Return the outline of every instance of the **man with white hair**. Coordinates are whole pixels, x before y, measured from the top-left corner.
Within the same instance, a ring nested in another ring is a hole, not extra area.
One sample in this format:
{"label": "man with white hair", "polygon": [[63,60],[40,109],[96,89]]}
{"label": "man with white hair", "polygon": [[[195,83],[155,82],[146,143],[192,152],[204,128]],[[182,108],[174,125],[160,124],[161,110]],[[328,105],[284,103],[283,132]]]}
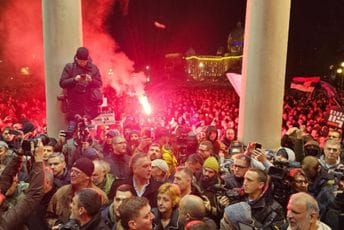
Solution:
{"label": "man with white hair", "polygon": [[287,209],[288,230],[292,230],[315,229],[319,229],[327,230],[331,229],[330,227],[318,220],[319,218],[319,209],[317,201],[309,194],[302,192],[294,194],[290,197]]}

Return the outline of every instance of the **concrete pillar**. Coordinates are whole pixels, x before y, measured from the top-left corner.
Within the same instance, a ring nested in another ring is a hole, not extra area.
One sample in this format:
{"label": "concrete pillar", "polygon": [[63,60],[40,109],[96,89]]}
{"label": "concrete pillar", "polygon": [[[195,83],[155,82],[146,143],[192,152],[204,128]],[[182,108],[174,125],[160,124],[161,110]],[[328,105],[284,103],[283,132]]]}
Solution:
{"label": "concrete pillar", "polygon": [[78,47],[82,46],[82,25],[81,0],[42,0],[43,35],[44,45],[45,78],[46,94],[46,104],[47,126],[49,136],[56,137],[60,129],[66,129],[65,115],[61,111],[60,106],[60,102],[57,101],[57,96],[63,91],[59,86],[59,80],[63,69],[66,63],[73,62],[73,58]]}
{"label": "concrete pillar", "polygon": [[274,148],[280,145],[282,119],[282,108],[284,89],[287,48],[290,8],[291,0],[285,0],[279,1],[273,0],[247,0],[246,20],[244,42],[244,50],[242,80],[240,101],[238,139],[246,144],[250,141],[256,141],[262,144],[264,148]]}

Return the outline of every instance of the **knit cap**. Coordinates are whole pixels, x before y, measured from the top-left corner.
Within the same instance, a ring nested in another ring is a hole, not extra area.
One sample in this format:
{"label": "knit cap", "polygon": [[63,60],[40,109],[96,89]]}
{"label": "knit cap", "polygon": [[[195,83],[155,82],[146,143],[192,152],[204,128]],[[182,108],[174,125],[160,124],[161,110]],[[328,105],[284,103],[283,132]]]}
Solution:
{"label": "knit cap", "polygon": [[89,56],[89,52],[87,48],[83,47],[80,47],[77,49],[76,56],[79,60],[88,60]]}
{"label": "knit cap", "polygon": [[84,157],[82,158],[78,158],[80,159],[76,160],[72,167],[76,168],[80,170],[86,174],[87,176],[91,177],[93,173],[94,169],[94,165],[92,161],[89,159]]}
{"label": "knit cap", "polygon": [[152,161],[152,167],[157,167],[163,171],[163,172],[168,173],[169,171],[169,167],[167,163],[165,163],[167,162],[161,159],[156,159]]}
{"label": "knit cap", "polygon": [[219,171],[219,164],[216,158],[211,156],[209,157],[205,160],[203,164],[203,168],[209,168],[217,172]]}

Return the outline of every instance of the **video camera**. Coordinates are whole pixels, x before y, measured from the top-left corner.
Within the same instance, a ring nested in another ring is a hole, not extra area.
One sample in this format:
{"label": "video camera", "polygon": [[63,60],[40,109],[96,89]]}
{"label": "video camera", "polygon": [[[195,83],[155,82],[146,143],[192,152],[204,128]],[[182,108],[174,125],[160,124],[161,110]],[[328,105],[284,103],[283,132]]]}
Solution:
{"label": "video camera", "polygon": [[268,171],[268,175],[270,176],[272,184],[273,191],[273,195],[276,200],[280,202],[282,206],[286,205],[288,201],[289,197],[289,193],[291,188],[291,183],[289,175],[290,171],[290,169],[294,168],[298,168],[300,167],[300,163],[299,162],[287,161],[274,161],[274,166],[271,166]]}
{"label": "video camera", "polygon": [[230,189],[228,188],[224,185],[214,185],[214,188],[216,197],[221,196],[225,196],[229,198],[230,202],[231,203],[235,203],[241,201],[244,194],[243,193],[241,188],[234,188]]}

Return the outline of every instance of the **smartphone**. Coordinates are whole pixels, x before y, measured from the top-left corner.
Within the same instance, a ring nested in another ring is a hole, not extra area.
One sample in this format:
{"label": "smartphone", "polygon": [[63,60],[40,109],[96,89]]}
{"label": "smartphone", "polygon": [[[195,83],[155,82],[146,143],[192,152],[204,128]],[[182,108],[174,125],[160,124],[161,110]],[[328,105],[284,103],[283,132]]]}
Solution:
{"label": "smartphone", "polygon": [[261,149],[262,147],[263,146],[259,143],[256,143],[255,145],[255,149],[259,149],[257,148]]}

